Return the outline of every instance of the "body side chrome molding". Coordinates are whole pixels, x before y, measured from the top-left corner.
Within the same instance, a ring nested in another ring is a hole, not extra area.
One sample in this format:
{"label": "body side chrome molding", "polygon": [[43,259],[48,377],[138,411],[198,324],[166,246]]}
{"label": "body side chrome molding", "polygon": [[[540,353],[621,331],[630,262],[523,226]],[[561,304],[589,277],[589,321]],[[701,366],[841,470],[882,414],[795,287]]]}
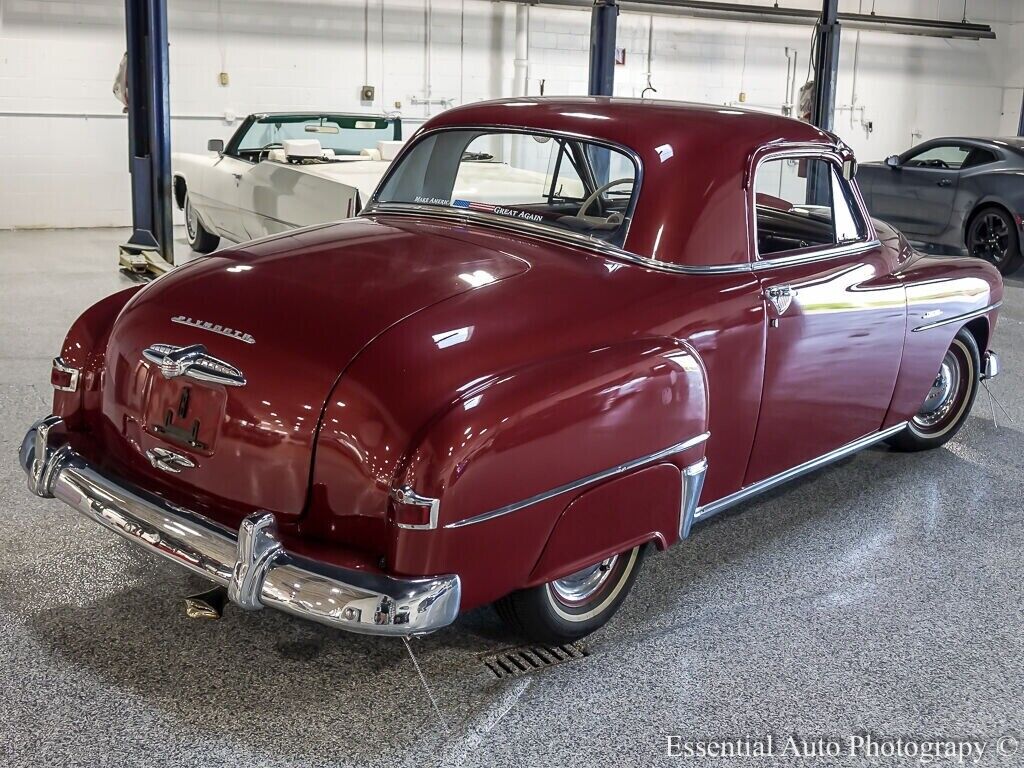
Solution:
{"label": "body side chrome molding", "polygon": [[916,327],[911,330],[915,333],[928,330],[956,322],[969,320],[983,315],[1002,306],[1002,301],[998,301],[980,309],[952,316]]}
{"label": "body side chrome molding", "polygon": [[656,462],[677,453],[687,450],[703,443],[709,438],[711,432],[704,432],[698,436],[648,455],[640,457],[549,490],[517,502],[468,518],[446,524],[444,528],[458,528],[490,520],[508,514],[616,475],[624,473],[648,463]]}
{"label": "body side chrome molding", "polygon": [[907,426],[907,422],[902,422],[896,425],[853,441],[837,449],[785,471],[742,488],[738,491],[697,508],[693,517],[694,522],[705,520],[739,503],[861,450],[900,432]]}

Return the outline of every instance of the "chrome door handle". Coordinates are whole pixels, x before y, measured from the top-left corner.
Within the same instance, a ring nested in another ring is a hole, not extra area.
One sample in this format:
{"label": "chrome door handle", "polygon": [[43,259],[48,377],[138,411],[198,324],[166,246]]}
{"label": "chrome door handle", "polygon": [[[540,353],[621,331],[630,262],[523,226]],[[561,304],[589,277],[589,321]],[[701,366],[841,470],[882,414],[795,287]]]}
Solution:
{"label": "chrome door handle", "polygon": [[242,174],[238,173],[232,173],[232,175],[236,181],[236,182],[240,180],[242,176]]}
{"label": "chrome door handle", "polygon": [[777,285],[769,287],[765,291],[765,296],[772,304],[779,315],[784,314],[791,304],[793,299],[798,294],[797,290],[788,285]]}
{"label": "chrome door handle", "polygon": [[943,179],[939,181],[938,180],[937,185],[941,187],[946,187],[951,186],[952,182],[950,179]]}

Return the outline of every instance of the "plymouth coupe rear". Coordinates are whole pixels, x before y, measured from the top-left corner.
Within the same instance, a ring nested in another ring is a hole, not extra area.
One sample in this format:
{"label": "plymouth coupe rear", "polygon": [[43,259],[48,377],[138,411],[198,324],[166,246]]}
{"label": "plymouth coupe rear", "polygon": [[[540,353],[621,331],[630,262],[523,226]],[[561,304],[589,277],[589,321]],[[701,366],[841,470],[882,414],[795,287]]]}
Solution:
{"label": "plymouth coupe rear", "polygon": [[732,109],[617,99],[527,99],[452,108],[428,122],[404,148],[359,217],[224,249],[143,287],[116,293],[86,311],[72,328],[53,367],[54,412],[28,431],[20,455],[34,493],[58,498],[116,533],[219,584],[242,609],[270,607],[352,631],[403,636],[439,629],[465,611],[494,601],[514,630],[546,641],[579,638],[605,623],[627,594],[646,551],[686,540],[696,523],[780,483],[882,440],[903,451],[939,447],[954,435],[967,417],[982,379],[998,373],[998,357],[988,348],[1002,294],[999,272],[979,259],[932,259],[915,252],[894,230],[869,220],[856,184],[853,155],[836,137],[796,121]]}

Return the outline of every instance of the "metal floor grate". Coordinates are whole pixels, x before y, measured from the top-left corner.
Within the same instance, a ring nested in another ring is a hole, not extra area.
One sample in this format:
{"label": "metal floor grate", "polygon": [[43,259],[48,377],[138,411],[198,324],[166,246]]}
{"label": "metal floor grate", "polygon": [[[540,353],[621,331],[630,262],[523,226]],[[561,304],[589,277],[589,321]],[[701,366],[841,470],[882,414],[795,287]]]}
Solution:
{"label": "metal floor grate", "polygon": [[544,646],[540,645],[524,646],[504,650],[480,657],[483,663],[495,678],[500,679],[524,675],[562,663],[584,658],[590,655],[590,651],[578,642],[562,645]]}

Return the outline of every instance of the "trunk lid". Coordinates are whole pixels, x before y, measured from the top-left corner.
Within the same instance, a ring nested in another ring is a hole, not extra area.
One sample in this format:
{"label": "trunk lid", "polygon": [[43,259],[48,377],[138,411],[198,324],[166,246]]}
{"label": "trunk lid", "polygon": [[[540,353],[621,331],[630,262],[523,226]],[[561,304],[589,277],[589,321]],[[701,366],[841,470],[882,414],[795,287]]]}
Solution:
{"label": "trunk lid", "polygon": [[[236,511],[265,509],[286,517],[301,515],[306,501],[316,429],[327,397],[348,363],[380,333],[414,313],[481,284],[513,276],[528,268],[523,259],[459,239],[456,234],[422,224],[386,223],[359,219],[248,244],[189,264],[146,287],[127,306],[115,324],[108,344],[101,414],[107,450],[132,469]],[[169,349],[202,345],[201,358],[189,376],[159,362]],[[161,450],[183,455],[194,467],[170,460],[178,472],[157,465]],[[245,379],[239,387],[222,363]],[[395,361],[394,375],[405,375],[401,359]]]}

